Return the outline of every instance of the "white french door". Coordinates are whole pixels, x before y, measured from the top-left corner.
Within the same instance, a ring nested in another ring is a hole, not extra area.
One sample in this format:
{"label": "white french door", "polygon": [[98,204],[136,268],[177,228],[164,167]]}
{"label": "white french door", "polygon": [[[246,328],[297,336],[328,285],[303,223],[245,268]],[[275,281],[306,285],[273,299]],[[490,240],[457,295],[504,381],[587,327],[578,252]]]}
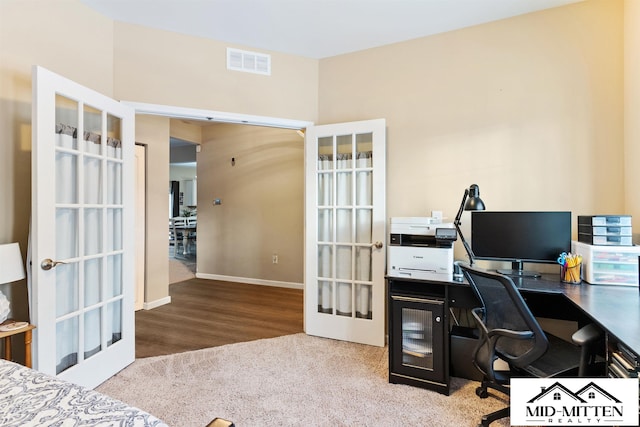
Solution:
{"label": "white french door", "polygon": [[133,109],[43,68],[33,66],[32,164],[32,282],[30,300],[32,321],[37,327],[34,331],[34,368],[87,387],[93,388],[132,362],[135,356],[134,317],[134,140],[134,113]]}
{"label": "white french door", "polygon": [[306,132],[305,147],[305,330],[308,334],[378,346],[385,345],[385,243],[386,224],[385,201],[385,162],[386,130],[385,119],[308,127]]}

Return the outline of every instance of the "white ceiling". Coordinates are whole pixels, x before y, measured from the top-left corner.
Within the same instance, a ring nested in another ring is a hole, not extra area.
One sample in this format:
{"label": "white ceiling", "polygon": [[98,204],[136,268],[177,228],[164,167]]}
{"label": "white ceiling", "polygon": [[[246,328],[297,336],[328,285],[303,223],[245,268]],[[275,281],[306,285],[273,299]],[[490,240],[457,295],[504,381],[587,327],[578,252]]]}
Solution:
{"label": "white ceiling", "polygon": [[548,8],[574,3],[583,0],[80,0],[86,5],[115,20],[207,38],[252,48],[292,54],[318,59],[408,40],[506,18]]}

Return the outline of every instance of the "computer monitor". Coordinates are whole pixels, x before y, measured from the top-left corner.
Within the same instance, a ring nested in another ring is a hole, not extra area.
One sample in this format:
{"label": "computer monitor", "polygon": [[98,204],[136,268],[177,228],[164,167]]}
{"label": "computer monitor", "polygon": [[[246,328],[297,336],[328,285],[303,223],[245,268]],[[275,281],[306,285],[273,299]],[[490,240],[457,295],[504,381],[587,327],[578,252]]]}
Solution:
{"label": "computer monitor", "polygon": [[536,272],[523,270],[523,263],[556,263],[559,256],[562,252],[571,252],[571,212],[554,212],[474,211],[471,218],[471,245],[475,258],[485,260],[508,261],[512,263],[512,270],[497,270],[503,274],[528,277],[537,277],[541,274]]}

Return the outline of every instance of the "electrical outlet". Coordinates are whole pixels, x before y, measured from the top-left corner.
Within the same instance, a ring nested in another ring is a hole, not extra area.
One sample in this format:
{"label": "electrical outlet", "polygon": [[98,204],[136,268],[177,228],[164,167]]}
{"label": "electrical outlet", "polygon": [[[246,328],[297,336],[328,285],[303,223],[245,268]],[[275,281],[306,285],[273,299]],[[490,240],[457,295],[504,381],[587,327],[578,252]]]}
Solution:
{"label": "electrical outlet", "polygon": [[278,264],[278,256],[277,254],[273,254],[272,257],[272,263],[274,264]]}

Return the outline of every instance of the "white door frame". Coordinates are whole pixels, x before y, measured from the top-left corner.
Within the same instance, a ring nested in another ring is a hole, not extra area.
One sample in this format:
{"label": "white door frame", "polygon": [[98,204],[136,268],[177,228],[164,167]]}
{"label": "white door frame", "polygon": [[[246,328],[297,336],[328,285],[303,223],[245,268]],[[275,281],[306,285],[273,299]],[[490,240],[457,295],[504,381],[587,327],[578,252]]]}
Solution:
{"label": "white door frame", "polygon": [[[223,123],[260,126],[286,129],[303,130],[315,123],[310,121],[251,115],[182,107],[122,100],[121,103],[133,108],[136,114],[140,114],[155,115],[165,117],[192,120],[207,121],[213,123]],[[149,307],[145,305],[144,309],[150,309],[156,306]]]}
{"label": "white door frame", "polygon": [[178,118],[213,122],[261,126],[299,130],[315,124],[310,121],[280,118],[224,112],[209,110],[154,104],[129,101],[122,101],[120,102],[135,109],[136,114],[143,114],[164,116],[172,118]]}
{"label": "white door frame", "polygon": [[136,201],[135,242],[136,253],[135,270],[136,272],[134,309],[137,311],[143,309],[145,301],[146,281],[146,217],[147,213],[146,206],[146,145],[135,144],[135,148],[136,168],[135,172],[136,176]]}

